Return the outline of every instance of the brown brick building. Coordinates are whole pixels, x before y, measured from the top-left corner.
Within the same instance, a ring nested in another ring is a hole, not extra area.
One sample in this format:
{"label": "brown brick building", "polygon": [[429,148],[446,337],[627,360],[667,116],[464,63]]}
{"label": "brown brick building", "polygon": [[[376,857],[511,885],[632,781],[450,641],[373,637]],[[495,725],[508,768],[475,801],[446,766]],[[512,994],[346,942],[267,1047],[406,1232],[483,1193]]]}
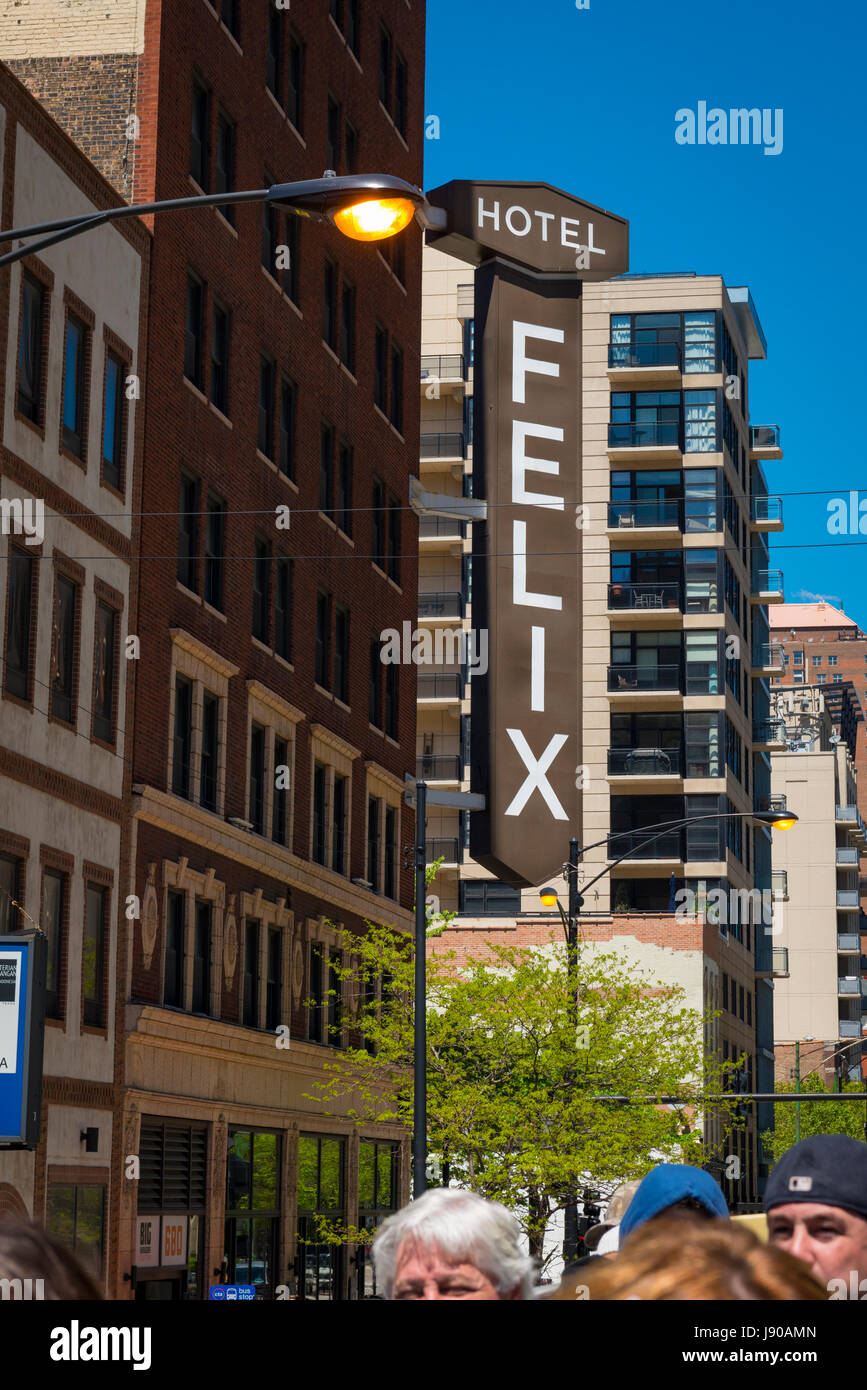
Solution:
{"label": "brown brick building", "polygon": [[[397,1128],[358,1130],[309,1099],[328,1056],[335,923],[358,929],[366,918],[411,925],[412,874],[402,866],[414,825],[402,798],[403,776],[414,769],[415,669],[381,666],[375,636],[416,616],[415,530],[406,507],[416,452],[421,233],[414,225],[384,254],[319,224],[303,224],[250,205],[160,216],[154,223],[141,523],[137,680],[132,780],[132,863],[126,892],[138,899],[139,917],[129,922],[122,1134],[115,1150],[118,1258],[108,1272],[112,1296],[203,1297],[214,1279],[256,1284],[265,1296],[355,1297],[370,1278],[369,1262],[315,1244],[299,1247],[321,1210],[353,1223],[392,1208],[407,1191],[406,1144]],[[320,176],[324,170],[387,172],[421,183],[425,6],[403,0],[282,8],[196,0],[149,1],[137,32],[134,5],[119,6],[117,26],[78,33],[74,83],[60,82],[63,62],[34,37],[30,54],[10,51],[18,71],[109,173],[133,166],[130,197],[148,201]],[[115,49],[100,81],[121,72],[138,124],[117,129],[113,113],[96,130],[81,103],[110,32]],[[54,50],[67,53],[60,12]]]}

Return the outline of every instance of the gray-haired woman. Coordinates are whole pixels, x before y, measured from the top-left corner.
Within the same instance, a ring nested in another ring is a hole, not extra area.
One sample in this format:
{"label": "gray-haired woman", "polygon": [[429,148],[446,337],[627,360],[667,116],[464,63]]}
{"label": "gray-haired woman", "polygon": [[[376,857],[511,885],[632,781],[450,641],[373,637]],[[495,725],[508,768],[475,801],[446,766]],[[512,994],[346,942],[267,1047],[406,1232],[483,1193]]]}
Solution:
{"label": "gray-haired woman", "polygon": [[388,1300],[516,1300],[533,1298],[534,1262],[521,1247],[521,1234],[515,1220],[505,1207],[469,1191],[451,1188],[432,1189],[384,1222],[373,1244],[373,1255],[378,1282]]}

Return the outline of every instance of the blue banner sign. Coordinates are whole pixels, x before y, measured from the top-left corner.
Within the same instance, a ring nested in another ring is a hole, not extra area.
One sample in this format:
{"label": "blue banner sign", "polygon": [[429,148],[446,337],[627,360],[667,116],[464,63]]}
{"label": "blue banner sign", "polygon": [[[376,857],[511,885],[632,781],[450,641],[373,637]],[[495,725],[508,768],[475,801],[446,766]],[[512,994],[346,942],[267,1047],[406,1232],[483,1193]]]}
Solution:
{"label": "blue banner sign", "polygon": [[40,1129],[45,999],[46,939],[42,933],[22,931],[0,937],[0,1146],[36,1148]]}

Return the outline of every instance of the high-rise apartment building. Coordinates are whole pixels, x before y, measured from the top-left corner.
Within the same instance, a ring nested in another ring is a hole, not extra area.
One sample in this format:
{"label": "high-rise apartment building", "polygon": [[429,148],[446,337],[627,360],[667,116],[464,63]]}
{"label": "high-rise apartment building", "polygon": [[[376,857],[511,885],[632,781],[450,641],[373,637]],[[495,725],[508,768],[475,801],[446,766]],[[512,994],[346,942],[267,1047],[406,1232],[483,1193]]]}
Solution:
{"label": "high-rise apartment building", "polygon": [[[782,574],[770,565],[767,533],[782,529],[782,501],[768,494],[762,461],[782,458],[778,428],[749,423],[749,363],[766,354],[765,339],[748,289],[727,287],[719,277],[686,275],[627,276],[583,286],[582,396],[583,416],[580,567],[581,621],[575,636],[583,693],[583,843],[594,846],[582,861],[585,881],[609,867],[584,904],[588,916],[658,917],[662,941],[684,887],[701,903],[712,889],[771,891],[771,831],[748,820],[750,811],[771,809],[770,751],[781,744],[770,714],[768,679],[774,672],[767,607],[783,600]],[[488,634],[472,634],[472,572],[464,522],[431,515],[421,520],[419,620],[443,636],[420,675],[417,757],[420,776],[456,787],[471,787],[470,669]],[[426,250],[423,288],[420,481],[426,493],[456,497],[472,495],[473,272],[436,249]],[[724,1009],[719,1045],[726,1058],[746,1052],[749,1089],[770,1089],[773,957],[769,929],[753,918],[717,924],[723,946],[706,973],[705,1002]],[[436,822],[429,812],[429,855],[445,858],[437,891],[443,904],[460,909],[455,931],[536,928],[539,890],[499,881],[469,858],[466,818],[445,811]],[[700,821],[647,839],[644,826],[717,814],[728,819]],[[760,1162],[752,1129],[750,1164]]]}
{"label": "high-rise apartment building", "polygon": [[[254,202],[155,217],[143,468],[140,590],[134,620],[140,640],[132,773],[131,864],[123,889],[141,904],[138,918],[117,924],[128,936],[121,1102],[111,1153],[116,1254],[106,1264],[107,1288],[118,1297],[206,1297],[210,1282],[253,1283],[265,1298],[289,1288],[310,1299],[354,1298],[372,1291],[370,1255],[317,1240],[319,1213],[356,1225],[376,1224],[408,1191],[407,1145],[397,1125],[359,1127],[311,1098],[336,1045],[350,1036],[356,994],[338,987],[338,927],[363,931],[366,919],[411,928],[412,876],[402,853],[414,833],[402,789],[414,765],[415,667],[382,665],[378,634],[416,617],[415,528],[405,510],[420,421],[415,390],[422,238],[416,225],[381,250]],[[144,201],[243,189],[342,172],[387,172],[422,183],[424,5],[418,0],[343,1],[313,6],[198,0],[117,4],[107,25],[101,6],[34,0],[25,13],[0,20],[2,52],[128,198]]]}
{"label": "high-rise apartment building", "polygon": [[800,1074],[821,1070],[827,1082],[836,1074],[860,1079],[865,1048],[861,1030],[867,1022],[867,990],[862,953],[863,917],[859,887],[859,859],[867,848],[867,829],[858,809],[856,768],[850,750],[837,733],[825,706],[824,687],[813,684],[773,692],[774,715],[785,727],[788,747],[772,756],[772,788],[800,818],[797,825],[780,839],[774,855],[774,896],[778,899],[776,947],[786,952],[786,971],[775,987],[774,1025],[777,1081],[790,1082],[795,1074],[795,1043],[800,1044]]}

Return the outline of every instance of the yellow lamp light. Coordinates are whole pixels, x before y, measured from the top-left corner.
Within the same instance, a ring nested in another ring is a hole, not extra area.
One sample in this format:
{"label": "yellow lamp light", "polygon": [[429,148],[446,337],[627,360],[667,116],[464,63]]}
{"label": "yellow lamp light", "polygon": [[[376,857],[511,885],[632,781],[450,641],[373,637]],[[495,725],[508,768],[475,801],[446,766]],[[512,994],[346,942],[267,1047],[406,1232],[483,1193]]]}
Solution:
{"label": "yellow lamp light", "polygon": [[790,816],[775,820],[772,824],[772,829],[785,830],[791,829],[796,823],[798,818],[795,816]]}
{"label": "yellow lamp light", "polygon": [[558,901],[558,894],[556,890],[550,887],[547,887],[540,890],[540,898],[544,907],[548,908],[556,906]]}
{"label": "yellow lamp light", "polygon": [[343,234],[352,239],[365,242],[377,241],[397,234],[407,226],[415,214],[416,206],[410,199],[397,198],[369,199],[340,210],[333,215],[334,223]]}

